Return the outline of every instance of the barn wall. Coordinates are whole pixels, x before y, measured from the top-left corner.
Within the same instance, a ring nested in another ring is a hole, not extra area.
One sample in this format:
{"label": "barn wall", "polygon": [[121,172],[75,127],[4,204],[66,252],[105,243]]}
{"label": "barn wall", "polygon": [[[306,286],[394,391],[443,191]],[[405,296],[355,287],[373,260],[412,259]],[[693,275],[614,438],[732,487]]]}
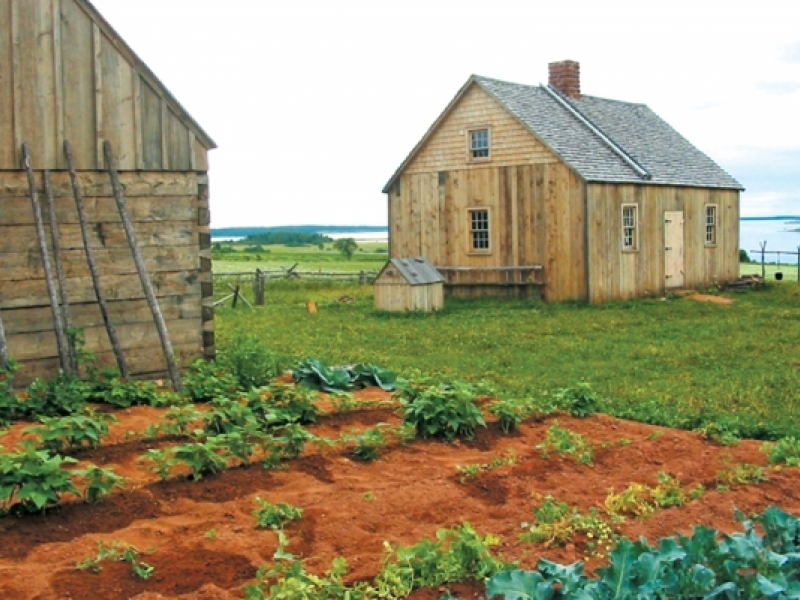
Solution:
{"label": "barn wall", "polygon": [[[497,267],[543,265],[543,272],[532,276],[546,282],[543,295],[549,300],[587,297],[585,266],[584,233],[585,219],[584,184],[570,169],[559,162],[516,166],[487,166],[430,173],[404,173],[389,195],[391,220],[390,227],[392,257],[423,256],[435,266]],[[486,254],[471,253],[468,208],[489,208],[491,251]],[[478,284],[520,282],[521,274],[509,275],[485,271],[468,273],[443,273],[451,283]]]}
{"label": "barn wall", "polygon": [[[65,139],[71,141],[76,167],[81,170],[103,169],[102,140],[111,142],[120,170],[207,170],[207,149],[213,147],[213,142],[194,126],[183,110],[98,15],[81,0],[0,0],[0,114],[4,123],[0,130],[0,170],[19,168],[21,143],[28,142],[34,162],[41,168],[60,169],[67,167],[60,147]],[[198,136],[204,137],[204,143],[198,143]]]}
{"label": "barn wall", "polygon": [[[213,350],[213,312],[210,295],[210,243],[207,220],[208,189],[206,176],[198,173],[122,172],[120,178],[135,231],[180,362],[183,366]],[[23,363],[17,382],[23,384],[36,376],[51,376],[57,372],[58,364],[53,324],[24,171],[0,171],[0,306],[11,356]],[[112,321],[115,325],[131,371],[139,375],[164,375],[166,367],[157,333],[114,202],[107,172],[80,172],[91,242],[99,268],[101,283],[109,301]],[[51,175],[60,232],[60,244],[74,326],[84,329],[88,350],[96,352],[101,363],[116,366],[93,290],[68,174],[54,171]],[[45,197],[39,189],[43,210],[47,214]],[[42,187],[41,173],[36,173],[37,186]]]}
{"label": "barn wall", "polygon": [[[664,211],[682,211],[684,215],[684,232],[685,288],[698,288],[738,278],[739,216],[739,192],[734,190],[626,184],[589,184],[587,192],[589,253],[589,295],[592,302],[661,294],[665,292],[664,237]],[[639,249],[634,252],[622,251],[622,204],[637,204],[639,215]],[[716,246],[705,246],[705,204],[716,204],[718,208],[718,242]]]}
{"label": "barn wall", "polygon": [[442,120],[404,170],[405,174],[432,172],[456,169],[480,169],[486,166],[485,162],[468,163],[468,129],[489,127],[491,132],[491,163],[496,166],[554,163],[558,161],[557,157],[551,152],[497,101],[476,84],[472,84],[464,93],[457,103]]}

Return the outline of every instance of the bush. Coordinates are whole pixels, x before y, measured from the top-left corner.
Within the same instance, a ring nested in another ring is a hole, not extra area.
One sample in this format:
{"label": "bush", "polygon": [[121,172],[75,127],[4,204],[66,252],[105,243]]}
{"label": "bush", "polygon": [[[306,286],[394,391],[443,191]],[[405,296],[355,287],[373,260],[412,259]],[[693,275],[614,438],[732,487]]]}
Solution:
{"label": "bush", "polygon": [[450,384],[441,384],[435,385],[406,383],[398,394],[404,409],[404,422],[414,426],[418,435],[422,437],[440,437],[451,440],[457,437],[473,439],[476,426],[486,426],[481,410],[475,404],[474,399],[483,393],[468,383],[454,382]]}
{"label": "bush", "polygon": [[740,248],[739,253],[739,262],[742,263],[748,263],[752,262],[752,261],[748,254],[746,250]]}
{"label": "bush", "polygon": [[217,358],[217,362],[221,368],[231,374],[237,381],[240,388],[246,390],[267,385],[274,378],[286,371],[291,365],[291,361],[271,350],[256,336],[239,336],[231,340],[221,349]]}

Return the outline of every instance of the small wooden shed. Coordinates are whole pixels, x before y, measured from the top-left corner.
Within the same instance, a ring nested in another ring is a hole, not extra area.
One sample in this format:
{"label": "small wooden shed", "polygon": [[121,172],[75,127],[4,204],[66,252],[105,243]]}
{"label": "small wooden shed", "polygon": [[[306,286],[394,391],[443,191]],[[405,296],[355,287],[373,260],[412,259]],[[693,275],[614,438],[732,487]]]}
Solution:
{"label": "small wooden shed", "polygon": [[383,190],[388,200],[390,257],[424,255],[446,278],[447,292],[462,295],[523,295],[541,290],[548,301],[575,299],[594,302],[658,295],[675,288],[699,288],[738,278],[740,184],[645,105],[590,96],[581,93],[578,62],[550,63],[549,85],[530,86],[472,75],[396,171]]}
{"label": "small wooden shed", "polygon": [[374,284],[375,309],[393,312],[415,311],[430,312],[442,309],[444,304],[444,279],[432,265],[423,257],[393,258],[386,264],[377,277]]}
{"label": "small wooden shed", "polygon": [[[49,169],[73,325],[85,331],[86,349],[96,353],[100,363],[113,365],[115,361],[91,280],[63,145],[69,140],[85,207],[90,239],[109,308],[131,375],[160,376],[167,370],[158,335],[115,204],[103,152],[104,142],[111,143],[133,227],[175,350],[182,367],[198,357],[214,355],[214,344],[207,153],[215,143],[88,0],[0,0],[0,312],[5,328],[10,356],[23,365],[16,379],[21,386],[37,376],[52,376],[58,372],[59,364],[54,327],[22,159],[21,144],[28,143],[38,194],[47,207],[43,184],[44,171]],[[196,69],[190,50],[186,53],[187,69]]]}

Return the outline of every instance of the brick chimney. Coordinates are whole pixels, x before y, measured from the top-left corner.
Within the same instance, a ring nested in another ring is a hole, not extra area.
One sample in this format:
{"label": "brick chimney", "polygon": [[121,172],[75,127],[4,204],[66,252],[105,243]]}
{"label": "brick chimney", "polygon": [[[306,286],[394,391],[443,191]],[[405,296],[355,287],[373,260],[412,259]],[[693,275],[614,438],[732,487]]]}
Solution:
{"label": "brick chimney", "polygon": [[555,88],[568,97],[573,98],[580,98],[580,67],[578,62],[567,60],[558,62],[549,63],[549,85]]}

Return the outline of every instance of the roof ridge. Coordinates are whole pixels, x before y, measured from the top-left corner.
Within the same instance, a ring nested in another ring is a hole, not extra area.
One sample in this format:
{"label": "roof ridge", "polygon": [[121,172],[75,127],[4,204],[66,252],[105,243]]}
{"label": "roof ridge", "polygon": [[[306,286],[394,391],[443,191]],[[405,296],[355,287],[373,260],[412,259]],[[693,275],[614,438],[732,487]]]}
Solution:
{"label": "roof ridge", "polygon": [[584,114],[558,90],[552,86],[548,85],[546,86],[541,86],[547,93],[569,111],[593,133],[597,137],[605,144],[627,164],[643,179],[647,180],[652,179],[652,174],[632,156],[617,142],[607,134],[589,118]]}

